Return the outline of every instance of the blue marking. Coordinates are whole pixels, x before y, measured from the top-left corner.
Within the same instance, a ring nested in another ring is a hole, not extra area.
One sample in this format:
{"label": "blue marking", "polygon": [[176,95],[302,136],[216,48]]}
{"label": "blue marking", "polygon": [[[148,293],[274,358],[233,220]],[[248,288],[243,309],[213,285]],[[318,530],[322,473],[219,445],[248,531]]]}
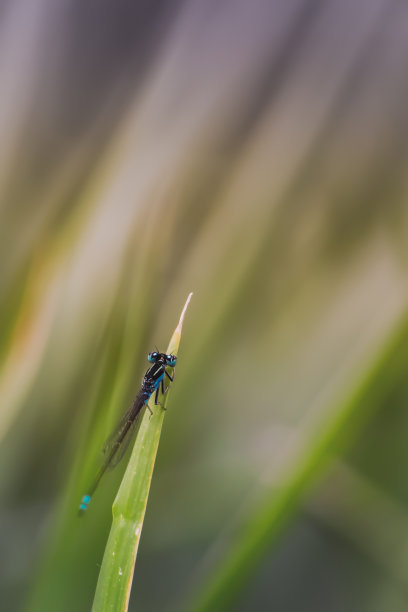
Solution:
{"label": "blue marking", "polygon": [[162,374],[154,383],[154,389],[156,390],[159,386],[164,377],[164,374]]}
{"label": "blue marking", "polygon": [[81,503],[80,505],[80,509],[82,510],[86,510],[87,508],[87,506],[85,504]]}
{"label": "blue marking", "polygon": [[91,499],[90,495],[86,495],[82,498],[82,502],[85,504],[89,504],[91,500]]}

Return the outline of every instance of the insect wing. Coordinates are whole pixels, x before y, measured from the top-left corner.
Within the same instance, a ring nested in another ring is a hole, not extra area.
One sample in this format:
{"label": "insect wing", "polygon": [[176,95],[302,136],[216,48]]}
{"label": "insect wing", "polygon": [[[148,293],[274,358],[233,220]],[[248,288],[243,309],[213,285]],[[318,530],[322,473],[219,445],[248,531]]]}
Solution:
{"label": "insect wing", "polygon": [[132,406],[123,416],[115,429],[105,442],[102,448],[103,461],[105,469],[113,469],[120,461],[123,457],[129,445],[134,433],[138,428],[140,424],[140,418],[144,404],[144,397],[137,397]]}

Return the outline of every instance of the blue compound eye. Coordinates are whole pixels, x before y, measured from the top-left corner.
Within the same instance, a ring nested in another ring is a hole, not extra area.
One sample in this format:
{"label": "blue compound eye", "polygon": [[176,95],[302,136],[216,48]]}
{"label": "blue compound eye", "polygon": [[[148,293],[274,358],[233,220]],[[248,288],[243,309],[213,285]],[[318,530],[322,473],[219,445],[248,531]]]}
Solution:
{"label": "blue compound eye", "polygon": [[148,357],[148,361],[152,363],[156,363],[155,362],[157,358],[158,354],[155,350],[155,352],[149,353]]}
{"label": "blue compound eye", "polygon": [[170,367],[174,367],[176,366],[177,358],[176,356],[172,355],[166,355],[166,361],[168,366]]}

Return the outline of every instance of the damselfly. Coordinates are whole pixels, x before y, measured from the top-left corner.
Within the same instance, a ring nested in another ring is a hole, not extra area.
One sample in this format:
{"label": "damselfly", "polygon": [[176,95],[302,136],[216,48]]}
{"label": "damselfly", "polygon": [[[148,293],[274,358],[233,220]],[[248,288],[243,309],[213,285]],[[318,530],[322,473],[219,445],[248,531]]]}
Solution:
{"label": "damselfly", "polygon": [[[148,354],[148,361],[153,364],[147,371],[144,376],[142,382],[142,386],[131,407],[124,415],[116,428],[106,441],[102,450],[104,456],[103,463],[94,481],[87,494],[83,496],[79,508],[79,514],[81,515],[85,512],[98,485],[106,470],[115,467],[123,456],[135,430],[142,408],[146,406],[148,410],[153,413],[147,403],[154,392],[155,394],[155,405],[162,405],[159,401],[159,396],[160,390],[164,396],[170,385],[165,386],[165,376],[171,383],[174,379],[174,369],[176,365],[177,359],[176,355],[162,353],[155,351]],[[171,376],[165,368],[173,368]]]}

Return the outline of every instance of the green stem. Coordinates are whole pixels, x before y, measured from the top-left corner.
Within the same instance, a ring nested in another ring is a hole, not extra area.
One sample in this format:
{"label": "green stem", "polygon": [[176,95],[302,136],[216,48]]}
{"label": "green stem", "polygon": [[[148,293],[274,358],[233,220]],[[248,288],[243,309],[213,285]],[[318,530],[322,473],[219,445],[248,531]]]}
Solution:
{"label": "green stem", "polygon": [[[113,506],[113,520],[100,571],[92,609],[93,612],[126,611],[128,606],[136,557],[142,529],[150,487],[164,416],[165,410],[159,406],[155,406],[152,397],[148,404],[154,414],[146,410],[141,423],[132,454]],[[170,341],[167,353],[177,355],[179,346],[184,315],[192,294],[190,294],[181,315],[179,323]],[[164,408],[167,401],[168,393],[162,399]]]}

